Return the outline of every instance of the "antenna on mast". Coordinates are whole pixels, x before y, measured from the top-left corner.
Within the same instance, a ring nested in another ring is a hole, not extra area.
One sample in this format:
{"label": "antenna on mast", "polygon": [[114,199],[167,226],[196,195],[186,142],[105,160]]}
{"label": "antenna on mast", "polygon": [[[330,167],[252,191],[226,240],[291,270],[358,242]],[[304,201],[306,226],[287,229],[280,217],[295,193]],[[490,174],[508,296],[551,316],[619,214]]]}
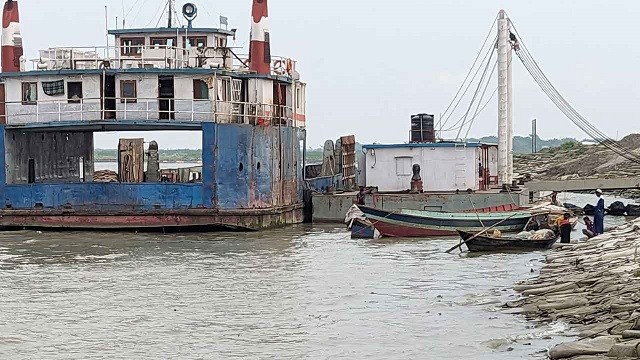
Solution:
{"label": "antenna on mast", "polygon": [[173,13],[175,10],[175,0],[168,0],[168,28],[172,28],[172,21]]}

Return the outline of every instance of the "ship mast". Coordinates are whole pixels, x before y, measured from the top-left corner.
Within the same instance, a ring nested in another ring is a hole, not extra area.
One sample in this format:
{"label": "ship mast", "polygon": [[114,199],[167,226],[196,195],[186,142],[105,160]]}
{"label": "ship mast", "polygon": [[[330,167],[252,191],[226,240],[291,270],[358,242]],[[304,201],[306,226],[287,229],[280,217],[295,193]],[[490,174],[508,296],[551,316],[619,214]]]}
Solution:
{"label": "ship mast", "polygon": [[175,9],[175,0],[168,0],[168,28],[172,28],[172,16]]}

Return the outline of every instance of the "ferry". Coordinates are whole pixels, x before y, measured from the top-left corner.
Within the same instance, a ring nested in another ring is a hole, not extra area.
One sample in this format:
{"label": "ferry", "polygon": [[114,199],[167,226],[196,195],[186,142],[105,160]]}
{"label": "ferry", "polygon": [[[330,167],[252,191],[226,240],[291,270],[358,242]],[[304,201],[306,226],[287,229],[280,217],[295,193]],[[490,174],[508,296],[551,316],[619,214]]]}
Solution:
{"label": "ferry", "polygon": [[[4,3],[0,79],[0,160],[5,171],[0,171],[0,229],[154,229],[158,230],[223,229],[257,230],[303,222],[303,155],[306,139],[306,84],[302,82],[294,59],[271,55],[267,0],[252,0],[250,49],[247,56],[228,44],[236,35],[235,29],[196,27],[197,5],[189,2],[182,7],[185,25],[174,26],[170,16],[166,27],[112,29],[108,31],[110,44],[90,47],[53,47],[39,51],[39,57],[28,61],[24,53],[19,19],[18,0],[8,0]],[[99,174],[94,163],[94,134],[102,132],[137,131],[183,131],[199,131],[202,139],[202,166],[163,173],[158,164],[162,159],[162,146],[148,138],[121,139],[118,143],[118,171],[111,175]],[[168,0],[170,15],[175,1]]]}

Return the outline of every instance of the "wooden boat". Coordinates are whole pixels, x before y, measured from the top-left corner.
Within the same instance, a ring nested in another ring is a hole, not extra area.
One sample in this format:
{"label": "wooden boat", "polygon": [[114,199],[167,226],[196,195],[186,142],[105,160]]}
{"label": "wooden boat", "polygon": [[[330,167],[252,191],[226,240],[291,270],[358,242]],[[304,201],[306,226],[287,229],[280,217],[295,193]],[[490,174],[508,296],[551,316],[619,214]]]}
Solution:
{"label": "wooden boat", "polygon": [[555,233],[555,237],[551,239],[537,240],[527,240],[510,237],[493,237],[487,234],[480,235],[472,239],[471,239],[476,233],[459,230],[457,231],[464,242],[470,239],[465,245],[472,252],[502,251],[509,250],[539,250],[551,248],[555,242],[559,239],[561,233]]}
{"label": "wooden boat", "polygon": [[524,211],[518,212],[474,213],[463,212],[459,213],[451,213],[417,210],[408,210],[404,209],[389,211],[362,206],[358,206],[367,218],[383,236],[401,237],[457,236],[457,229],[476,233],[486,228],[499,224],[494,227],[502,232],[521,232],[533,214]]}
{"label": "wooden boat", "polygon": [[376,236],[375,232],[376,232],[374,227],[368,220],[354,219],[351,224],[350,231],[351,229],[351,239],[374,239]]}

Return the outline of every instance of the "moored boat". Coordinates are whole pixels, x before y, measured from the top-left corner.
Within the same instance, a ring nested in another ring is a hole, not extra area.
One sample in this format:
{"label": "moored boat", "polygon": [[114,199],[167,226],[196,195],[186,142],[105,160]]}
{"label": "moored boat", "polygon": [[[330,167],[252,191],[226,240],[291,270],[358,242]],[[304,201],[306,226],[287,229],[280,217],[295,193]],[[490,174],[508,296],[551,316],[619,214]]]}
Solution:
{"label": "moored boat", "polygon": [[556,232],[553,238],[537,240],[529,239],[530,240],[513,237],[494,237],[487,234],[479,235],[467,231],[457,230],[462,240],[466,242],[465,244],[471,252],[507,251],[510,250],[539,250],[551,248],[560,236],[560,233]]}
{"label": "moored boat", "polygon": [[362,206],[358,206],[382,236],[401,237],[457,236],[457,229],[476,233],[486,228],[491,227],[502,232],[517,232],[523,230],[533,215],[527,211],[513,212],[483,213],[449,213],[420,210],[410,210],[402,209],[390,211]]}

